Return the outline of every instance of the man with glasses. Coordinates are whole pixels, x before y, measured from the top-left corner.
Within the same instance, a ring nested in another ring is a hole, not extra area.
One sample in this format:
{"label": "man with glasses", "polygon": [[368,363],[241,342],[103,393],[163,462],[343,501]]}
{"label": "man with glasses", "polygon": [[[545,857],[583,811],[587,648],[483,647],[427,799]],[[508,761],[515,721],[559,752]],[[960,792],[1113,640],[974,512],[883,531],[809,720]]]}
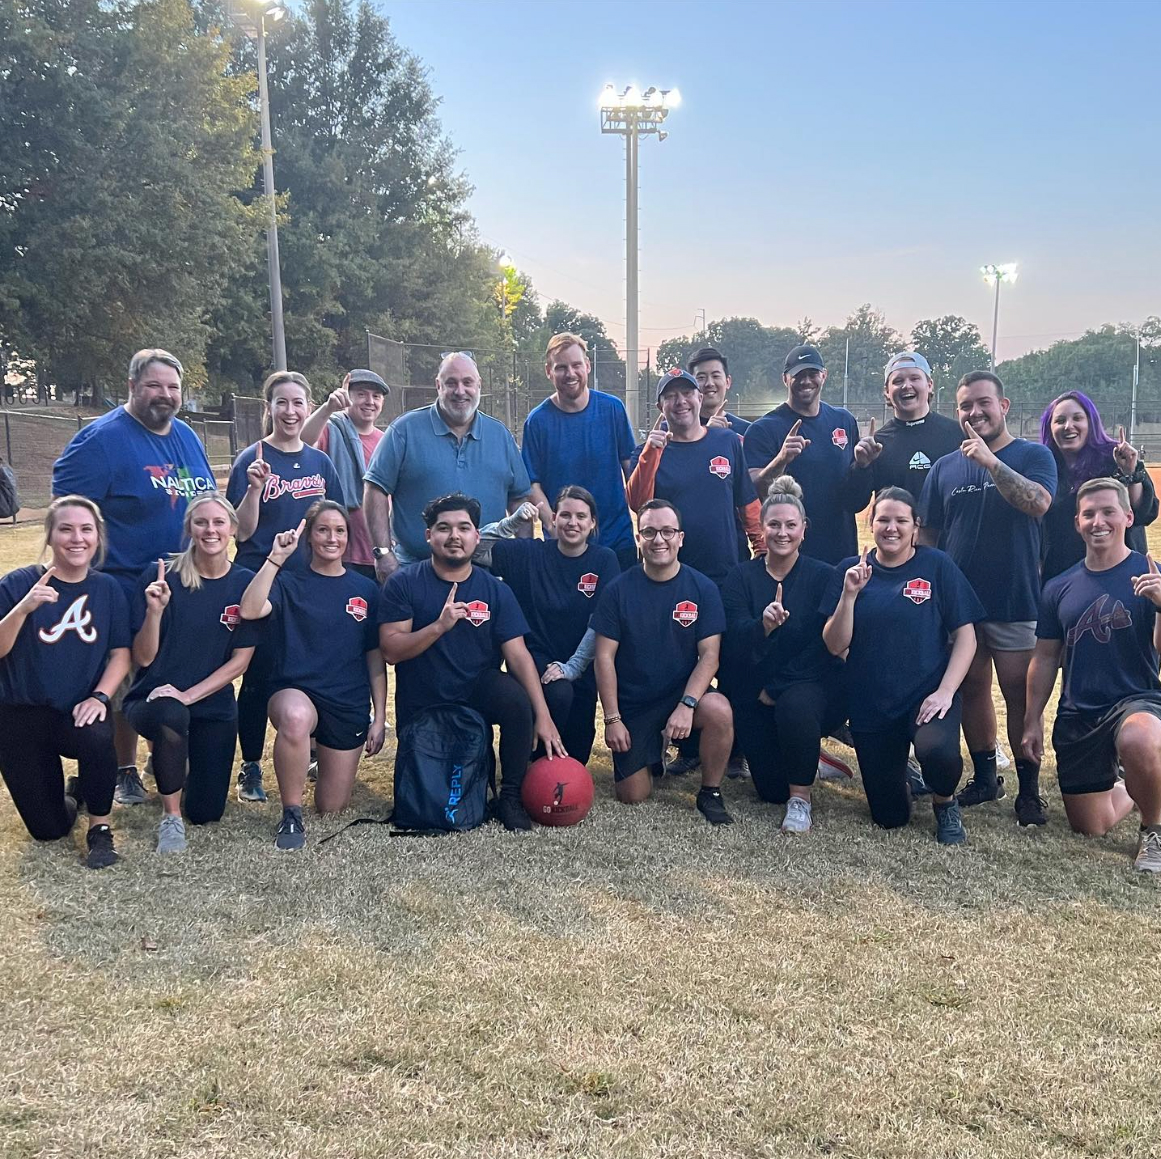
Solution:
{"label": "man with glasses", "polygon": [[366,470],[363,508],[371,537],[377,579],[383,581],[401,566],[431,557],[421,512],[431,499],[453,492],[467,493],[480,501],[482,523],[493,523],[516,510],[529,495],[532,486],[511,432],[500,422],[479,412],[480,382],[478,367],[470,350],[444,353],[436,378],[437,402],[396,418],[377,447]]}

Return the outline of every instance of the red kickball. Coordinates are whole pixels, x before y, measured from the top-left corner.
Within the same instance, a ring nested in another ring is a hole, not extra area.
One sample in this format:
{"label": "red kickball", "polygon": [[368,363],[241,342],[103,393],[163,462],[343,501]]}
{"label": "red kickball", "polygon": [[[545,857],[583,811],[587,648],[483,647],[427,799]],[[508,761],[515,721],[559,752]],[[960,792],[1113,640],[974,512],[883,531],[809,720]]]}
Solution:
{"label": "red kickball", "polygon": [[534,821],[547,826],[566,826],[576,824],[586,816],[593,802],[594,790],[592,779],[586,767],[572,757],[542,758],[529,765],[522,787],[522,799],[527,812]]}

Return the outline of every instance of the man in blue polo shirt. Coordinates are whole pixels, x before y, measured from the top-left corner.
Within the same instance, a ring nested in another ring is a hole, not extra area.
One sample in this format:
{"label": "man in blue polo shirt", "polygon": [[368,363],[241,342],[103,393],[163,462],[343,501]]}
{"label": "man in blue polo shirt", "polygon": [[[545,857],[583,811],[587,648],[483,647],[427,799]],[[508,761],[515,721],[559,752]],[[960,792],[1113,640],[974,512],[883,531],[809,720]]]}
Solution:
{"label": "man in blue polo shirt", "polygon": [[468,351],[445,355],[436,378],[437,402],[396,418],[377,447],[365,472],[364,511],[371,536],[377,576],[382,582],[401,565],[430,558],[421,511],[432,498],[453,492],[465,492],[479,500],[483,522],[495,522],[517,508],[530,493],[530,480],[512,435],[500,421],[479,413],[480,379],[477,365]]}

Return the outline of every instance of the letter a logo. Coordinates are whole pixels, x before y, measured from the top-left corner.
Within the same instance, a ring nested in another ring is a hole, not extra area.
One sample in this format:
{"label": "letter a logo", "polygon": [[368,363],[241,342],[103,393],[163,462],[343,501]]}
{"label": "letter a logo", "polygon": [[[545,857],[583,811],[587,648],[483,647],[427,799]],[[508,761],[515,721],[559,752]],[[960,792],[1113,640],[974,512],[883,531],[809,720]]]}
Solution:
{"label": "letter a logo", "polygon": [[67,631],[75,631],[80,639],[87,644],[93,644],[97,638],[97,630],[91,627],[92,615],[86,608],[87,595],[82,595],[71,604],[59,622],[48,630],[42,629],[37,633],[43,642],[51,644],[58,643]]}

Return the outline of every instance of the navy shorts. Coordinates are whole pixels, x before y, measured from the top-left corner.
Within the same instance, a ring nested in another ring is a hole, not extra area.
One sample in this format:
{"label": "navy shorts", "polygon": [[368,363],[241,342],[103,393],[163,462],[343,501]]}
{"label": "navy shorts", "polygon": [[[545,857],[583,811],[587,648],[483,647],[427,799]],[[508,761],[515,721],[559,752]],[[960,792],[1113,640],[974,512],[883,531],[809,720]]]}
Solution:
{"label": "navy shorts", "polygon": [[631,746],[629,751],[622,753],[612,752],[612,758],[615,782],[619,782],[641,770],[662,761],[664,746],[662,734],[669,717],[680,702],[680,695],[675,700],[662,702],[655,706],[639,710],[631,717],[624,718],[623,722],[630,734]]}
{"label": "navy shorts", "polygon": [[1058,715],[1053,728],[1052,741],[1055,752],[1060,791],[1066,794],[1085,794],[1112,790],[1118,775],[1116,744],[1122,725],[1129,716],[1139,713],[1147,713],[1161,719],[1161,692],[1146,692],[1123,699],[1104,713],[1075,713]]}

